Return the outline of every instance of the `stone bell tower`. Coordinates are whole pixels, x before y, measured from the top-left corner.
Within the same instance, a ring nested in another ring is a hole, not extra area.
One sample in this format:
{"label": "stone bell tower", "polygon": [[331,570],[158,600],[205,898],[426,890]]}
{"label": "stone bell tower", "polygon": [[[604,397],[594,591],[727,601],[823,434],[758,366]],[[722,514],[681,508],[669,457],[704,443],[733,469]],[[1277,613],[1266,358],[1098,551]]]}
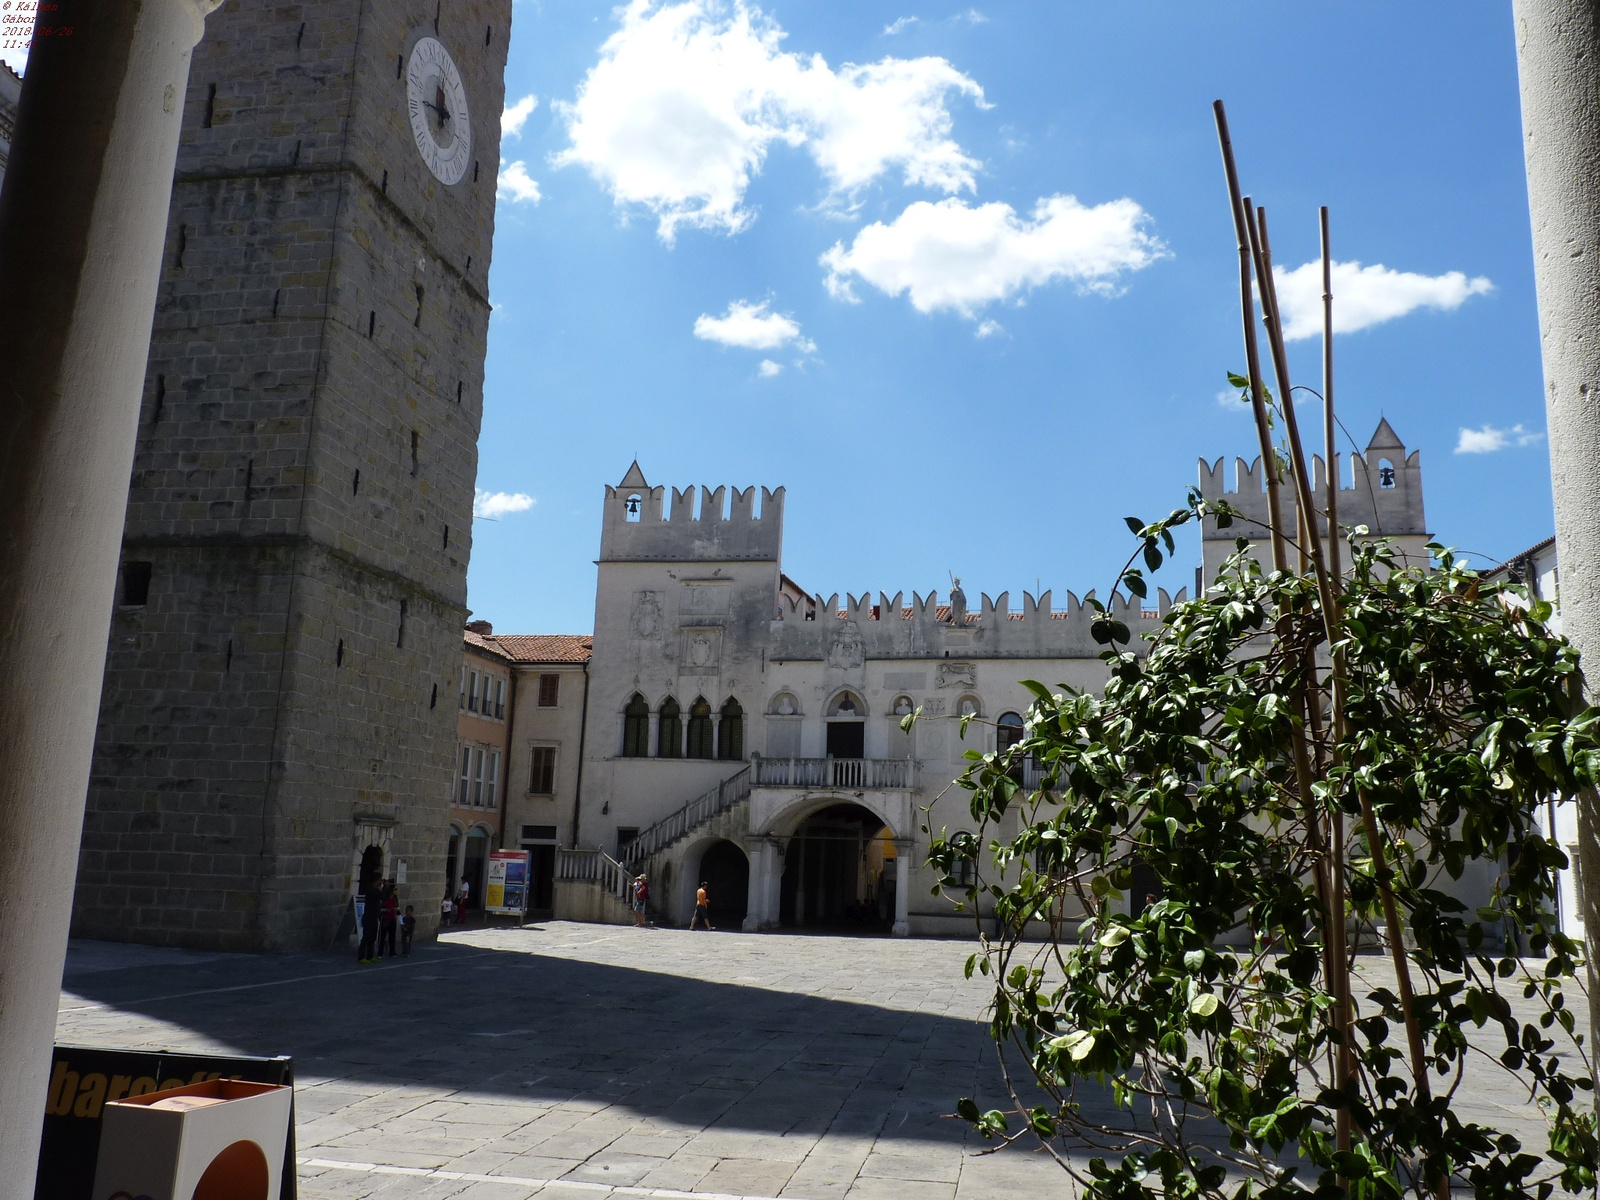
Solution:
{"label": "stone bell tower", "polygon": [[407,871],[401,897],[431,921],[441,892],[489,303],[487,296],[511,0],[322,0],[268,5],[230,0],[212,16],[193,58],[131,486],[74,908],[76,934],[235,950],[327,945],[362,867]]}

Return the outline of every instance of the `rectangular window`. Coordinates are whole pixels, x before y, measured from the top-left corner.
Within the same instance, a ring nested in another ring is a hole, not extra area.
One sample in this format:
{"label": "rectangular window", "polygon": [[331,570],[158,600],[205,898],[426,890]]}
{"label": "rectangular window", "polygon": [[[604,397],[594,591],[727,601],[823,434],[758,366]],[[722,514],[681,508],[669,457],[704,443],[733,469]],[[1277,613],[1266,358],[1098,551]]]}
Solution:
{"label": "rectangular window", "polygon": [[473,671],[470,675],[467,706],[469,711],[478,712],[479,680],[479,672]]}
{"label": "rectangular window", "polygon": [[532,747],[529,791],[533,794],[548,795],[554,793],[555,764],[556,748],[548,746]]}
{"label": "rectangular window", "polygon": [[467,672],[467,668],[463,665],[460,670],[460,684],[459,707],[464,710],[466,706]]}
{"label": "rectangular window", "polygon": [[505,713],[505,680],[501,678],[495,678],[495,696],[494,715],[496,719],[504,719]]}
{"label": "rectangular window", "polygon": [[471,747],[463,746],[461,750],[461,761],[458,793],[456,802],[458,807],[467,807],[469,799],[471,756]]}
{"label": "rectangular window", "polygon": [[153,564],[149,562],[125,562],[122,568],[122,605],[127,606],[147,606],[153,568]]}
{"label": "rectangular window", "polygon": [[500,752],[497,748],[489,751],[488,756],[487,772],[485,780],[485,807],[492,809],[497,807],[497,789],[500,760]]}
{"label": "rectangular window", "polygon": [[559,674],[541,674],[539,678],[537,703],[539,707],[556,707],[558,703],[560,678]]}
{"label": "rectangular window", "polygon": [[557,827],[548,825],[521,825],[521,841],[557,841]]}
{"label": "rectangular window", "polygon": [[472,799],[472,807],[483,807],[483,791],[485,760],[485,753],[483,747],[478,747],[473,750],[474,762],[474,769]]}

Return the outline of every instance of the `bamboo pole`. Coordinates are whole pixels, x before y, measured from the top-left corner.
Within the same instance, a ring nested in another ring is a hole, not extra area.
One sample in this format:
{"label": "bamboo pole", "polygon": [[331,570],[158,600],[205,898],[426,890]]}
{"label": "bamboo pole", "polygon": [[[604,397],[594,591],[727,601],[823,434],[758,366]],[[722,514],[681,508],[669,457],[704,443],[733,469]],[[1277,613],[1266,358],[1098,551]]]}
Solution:
{"label": "bamboo pole", "polygon": [[[1392,874],[1371,799],[1364,791],[1358,794],[1381,902],[1402,1005],[1415,1087],[1419,1102],[1426,1103],[1432,1096],[1426,1069],[1424,1046],[1414,1010],[1414,992],[1403,942],[1398,906],[1391,884]],[[1249,227],[1271,352],[1280,393],[1290,395],[1291,387],[1275,289],[1270,272],[1263,274],[1266,232],[1265,211],[1259,208]],[[1312,546],[1329,645],[1337,646],[1340,621],[1327,576],[1320,544]],[[1303,478],[1304,458],[1291,402],[1283,406],[1302,504],[1310,490]],[[1448,1180],[1440,1180],[1434,1184],[1442,1200],[1448,1197]]]}
{"label": "bamboo pole", "polygon": [[1338,521],[1338,493],[1340,478],[1337,461],[1333,383],[1333,298],[1331,288],[1331,246],[1329,230],[1329,209],[1323,205],[1319,211],[1322,270],[1324,319],[1323,340],[1323,393],[1326,481],[1326,519],[1329,539],[1328,552],[1328,571],[1336,581],[1342,574]]}
{"label": "bamboo pole", "polygon": [[[1338,466],[1333,381],[1333,299],[1331,287],[1331,248],[1328,207],[1321,206],[1319,216],[1323,290],[1323,398],[1325,449],[1326,518],[1329,572],[1336,584],[1342,577],[1338,500],[1341,475]],[[1338,968],[1335,977],[1335,1023],[1342,1038],[1336,1063],[1335,1082],[1339,1091],[1347,1092],[1352,1072],[1350,969],[1347,941],[1345,878],[1345,830],[1343,810],[1335,803],[1331,810],[1332,830],[1333,920],[1330,932]],[[1331,735],[1329,746],[1329,761],[1337,765],[1344,732],[1343,698],[1340,683],[1343,678],[1343,648],[1334,646],[1332,653],[1337,665],[1330,683]],[[1341,1107],[1336,1114],[1336,1145],[1341,1152],[1351,1149],[1351,1121],[1348,1109]]]}
{"label": "bamboo pole", "polygon": [[1247,203],[1241,193],[1223,100],[1217,99],[1213,105],[1238,246],[1240,265],[1240,287],[1247,372],[1262,464],[1266,474],[1271,546],[1274,570],[1287,571],[1287,560],[1275,455],[1270,438],[1255,326],[1255,305],[1252,287],[1251,255],[1247,231]]}
{"label": "bamboo pole", "polygon": [[[1310,544],[1315,532],[1313,527],[1314,509],[1303,501],[1309,490],[1309,484],[1296,479],[1294,483],[1294,496],[1296,507],[1296,535],[1297,569],[1302,577],[1311,566]],[[1255,211],[1260,213],[1261,250],[1267,279],[1273,279],[1270,243],[1266,238],[1265,209],[1258,207]],[[1286,430],[1292,415],[1293,397],[1287,389],[1287,382],[1280,376],[1280,404],[1285,410]],[[1290,468],[1298,473],[1304,470],[1303,460],[1296,460]]]}
{"label": "bamboo pole", "polygon": [[[1276,456],[1267,419],[1255,329],[1255,308],[1252,290],[1252,254],[1248,200],[1242,196],[1223,101],[1215,101],[1214,110],[1240,255],[1242,316],[1253,409],[1267,481],[1274,567],[1280,571],[1288,569]],[[1330,880],[1321,823],[1315,806],[1310,767],[1302,739],[1295,738],[1295,769],[1313,854],[1315,886],[1326,915],[1329,911],[1335,882]],[[1314,508],[1303,500],[1296,505],[1300,532],[1298,548],[1301,573],[1307,568],[1309,545],[1315,541]],[[1348,965],[1342,957],[1336,959],[1325,937],[1324,970],[1331,978]],[[1307,689],[1300,698],[1311,730],[1318,725],[1314,699]],[[1340,1072],[1338,1053],[1329,1054],[1336,1081]],[[1285,397],[1285,409],[1292,409],[1292,395],[1280,384],[1280,396]],[[1348,1148],[1348,1120],[1346,1116],[1344,1146]]]}

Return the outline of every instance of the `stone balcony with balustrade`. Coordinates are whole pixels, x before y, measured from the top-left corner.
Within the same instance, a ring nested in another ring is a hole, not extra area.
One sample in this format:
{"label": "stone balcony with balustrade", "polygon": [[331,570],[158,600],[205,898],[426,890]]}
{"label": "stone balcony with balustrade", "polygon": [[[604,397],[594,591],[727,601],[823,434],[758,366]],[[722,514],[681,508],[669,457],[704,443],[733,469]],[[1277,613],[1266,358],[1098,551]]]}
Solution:
{"label": "stone balcony with balustrade", "polygon": [[919,763],[912,759],[753,757],[751,761],[751,783],[752,787],[787,788],[810,790],[839,789],[853,792],[870,790],[913,791],[918,789]]}

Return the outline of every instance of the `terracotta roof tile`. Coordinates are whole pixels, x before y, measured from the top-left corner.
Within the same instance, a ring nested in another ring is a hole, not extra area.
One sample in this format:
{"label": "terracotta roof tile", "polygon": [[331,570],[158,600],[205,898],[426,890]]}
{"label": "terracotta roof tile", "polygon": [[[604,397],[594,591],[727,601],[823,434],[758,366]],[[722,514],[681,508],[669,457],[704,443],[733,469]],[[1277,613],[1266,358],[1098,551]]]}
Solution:
{"label": "terracotta roof tile", "polygon": [[[479,639],[501,654],[516,662],[537,663],[583,663],[592,657],[593,635],[495,635]],[[470,642],[477,636],[468,631],[465,638]]]}
{"label": "terracotta roof tile", "polygon": [[493,657],[509,661],[510,656],[496,644],[496,639],[482,635],[472,630],[463,630],[463,637],[465,647]]}

